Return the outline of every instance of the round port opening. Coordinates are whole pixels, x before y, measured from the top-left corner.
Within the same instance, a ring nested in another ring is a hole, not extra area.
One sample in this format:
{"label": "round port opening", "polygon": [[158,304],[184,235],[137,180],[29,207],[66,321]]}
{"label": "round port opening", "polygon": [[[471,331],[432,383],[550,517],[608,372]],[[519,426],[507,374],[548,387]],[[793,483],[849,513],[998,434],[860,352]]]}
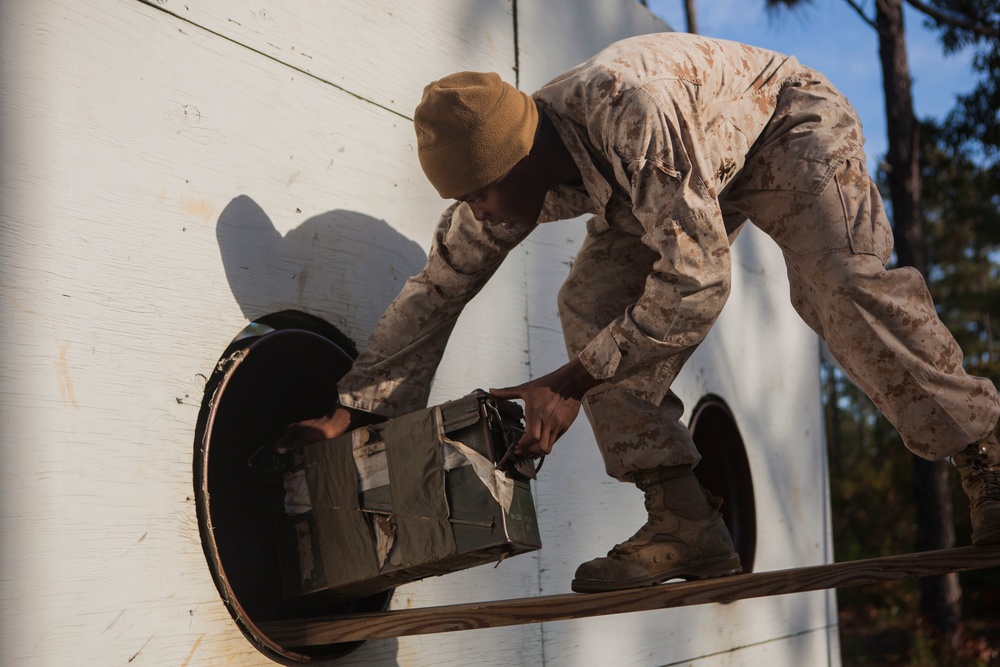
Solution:
{"label": "round port opening", "polygon": [[702,399],[694,409],[689,426],[695,443],[703,458],[694,471],[701,484],[713,494],[723,499],[721,512],[733,539],[736,550],[740,557],[744,572],[753,572],[757,539],[755,502],[752,475],[744,443],[732,412],[721,398],[710,395]]}
{"label": "round port opening", "polygon": [[319,596],[308,599],[289,599],[282,593],[281,560],[283,493],[279,474],[260,463],[262,456],[287,424],[324,414],[336,395],[336,382],[350,369],[355,352],[349,340],[328,323],[308,315],[287,312],[265,317],[247,327],[223,353],[207,386],[196,432],[194,469],[198,516],[204,549],[218,589],[239,627],[255,646],[273,660],[286,664],[314,663],[339,657],[358,647],[360,642],[299,649],[280,645],[262,632],[258,624],[358,612],[380,611],[387,608],[393,591],[346,603],[334,603]]}

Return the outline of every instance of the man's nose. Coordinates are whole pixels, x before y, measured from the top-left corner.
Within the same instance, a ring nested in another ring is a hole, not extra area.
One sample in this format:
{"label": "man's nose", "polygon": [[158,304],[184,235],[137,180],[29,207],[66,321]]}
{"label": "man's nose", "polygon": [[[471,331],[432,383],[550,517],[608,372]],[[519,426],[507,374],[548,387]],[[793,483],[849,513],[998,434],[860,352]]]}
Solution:
{"label": "man's nose", "polygon": [[486,207],[479,203],[473,203],[469,204],[475,218],[481,222],[489,222],[490,214]]}

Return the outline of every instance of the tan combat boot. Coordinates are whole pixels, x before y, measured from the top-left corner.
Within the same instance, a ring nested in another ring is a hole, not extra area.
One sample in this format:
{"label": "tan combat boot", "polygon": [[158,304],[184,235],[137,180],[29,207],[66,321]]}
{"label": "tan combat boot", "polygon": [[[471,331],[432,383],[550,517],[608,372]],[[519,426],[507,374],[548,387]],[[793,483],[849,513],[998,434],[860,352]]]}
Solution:
{"label": "tan combat boot", "polygon": [[730,535],[718,511],[722,500],[711,496],[700,486],[689,465],[652,470],[637,476],[636,485],[644,492],[648,520],[633,537],[612,549],[606,556],[579,565],[571,589],[578,592],[596,592],[654,585],[673,578],[690,580],[717,577],[739,573],[742,569]]}
{"label": "tan combat boot", "polygon": [[970,500],[972,532],[972,544],[977,545],[1000,544],[1000,445],[994,433],[981,441],[973,444],[951,457],[951,461],[960,473],[963,487]]}

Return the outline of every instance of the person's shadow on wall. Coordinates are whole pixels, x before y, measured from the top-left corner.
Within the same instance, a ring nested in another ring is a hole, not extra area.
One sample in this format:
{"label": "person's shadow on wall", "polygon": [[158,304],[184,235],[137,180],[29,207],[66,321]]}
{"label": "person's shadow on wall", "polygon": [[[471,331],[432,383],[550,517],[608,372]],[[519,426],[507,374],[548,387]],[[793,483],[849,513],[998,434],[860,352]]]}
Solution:
{"label": "person's shadow on wall", "polygon": [[[256,322],[291,311],[324,319],[358,347],[364,343],[376,322],[408,277],[422,269],[427,257],[421,248],[381,220],[353,211],[336,210],[311,217],[283,237],[266,213],[251,197],[238,196],[229,203],[218,218],[216,233],[223,265],[233,294],[248,322]],[[243,361],[239,392],[234,379],[224,395],[212,394],[220,409],[236,415],[228,421],[214,420],[209,480],[220,479],[212,496],[218,517],[216,533],[242,546],[225,552],[247,559],[246,535],[255,535],[250,544],[265,545],[274,537],[266,528],[263,537],[254,532],[271,524],[267,489],[258,472],[247,467],[248,453],[268,443],[287,424],[303,417],[318,416],[330,397],[329,379],[343,368],[317,370],[313,366],[335,358],[335,354],[296,361],[297,348],[253,377]],[[277,604],[277,565],[273,551],[266,549],[263,556],[229,563],[230,584],[240,572],[239,596],[244,608],[267,619]],[[398,639],[367,641],[344,664],[397,664]],[[377,611],[389,600],[382,593],[355,602],[359,611]],[[262,365],[275,354],[271,348],[248,356]],[[229,515],[224,507],[237,508]],[[315,655],[326,655],[321,646]]]}
{"label": "person's shadow on wall", "polygon": [[354,211],[334,210],[310,218],[284,236],[277,230],[265,211],[249,196],[238,196],[228,204],[217,221],[217,238],[226,274],[233,294],[248,321],[253,322],[268,314],[290,310],[303,312],[320,317],[336,327],[360,347],[389,303],[397,295],[406,279],[422,270],[427,256],[419,245],[403,236],[384,221]]}

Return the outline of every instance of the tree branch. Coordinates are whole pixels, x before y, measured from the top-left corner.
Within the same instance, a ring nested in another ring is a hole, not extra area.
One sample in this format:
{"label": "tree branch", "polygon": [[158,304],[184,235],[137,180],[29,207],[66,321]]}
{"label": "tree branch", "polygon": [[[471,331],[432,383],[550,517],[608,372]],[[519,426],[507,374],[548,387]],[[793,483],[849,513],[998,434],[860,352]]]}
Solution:
{"label": "tree branch", "polygon": [[858,4],[856,0],[844,0],[850,6],[857,12],[864,22],[868,24],[872,28],[878,30],[874,20],[868,17],[865,13],[862,7]]}
{"label": "tree branch", "polygon": [[[933,19],[939,23],[950,26],[970,31],[978,35],[989,38],[1000,39],[1000,28],[990,25],[967,20],[962,18],[945,13],[927,4],[921,0],[905,0],[909,5]],[[846,0],[850,3],[854,0]]]}

